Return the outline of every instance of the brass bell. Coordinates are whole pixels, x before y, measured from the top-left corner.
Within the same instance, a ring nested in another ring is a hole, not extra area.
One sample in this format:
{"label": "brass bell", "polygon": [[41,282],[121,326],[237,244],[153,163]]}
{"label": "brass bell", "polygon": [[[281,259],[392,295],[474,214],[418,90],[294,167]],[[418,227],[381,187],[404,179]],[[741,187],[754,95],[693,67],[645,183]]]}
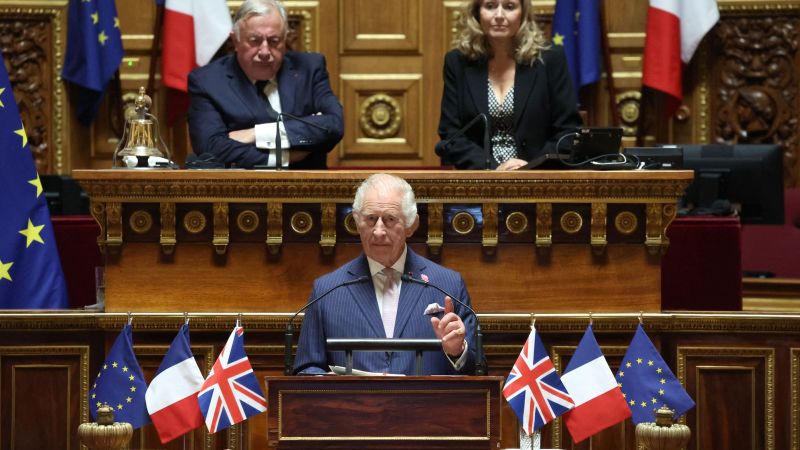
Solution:
{"label": "brass bell", "polygon": [[141,168],[168,167],[171,160],[171,155],[168,148],[161,138],[159,131],[157,118],[148,112],[152,105],[152,100],[145,92],[145,88],[140,86],[139,93],[134,102],[134,107],[126,112],[124,133],[114,153],[113,168]]}
{"label": "brass bell", "polygon": [[133,430],[131,424],[123,422],[114,422],[113,413],[113,408],[107,405],[98,407],[96,423],[81,423],[78,429],[78,433],[81,443],[86,446],[91,450],[114,450],[126,448],[133,434]]}
{"label": "brass bell", "polygon": [[656,422],[640,423],[636,426],[635,433],[637,442],[642,445],[645,450],[680,450],[685,448],[689,441],[691,432],[688,426],[680,424],[673,424],[673,419],[674,411],[662,406],[656,412]]}

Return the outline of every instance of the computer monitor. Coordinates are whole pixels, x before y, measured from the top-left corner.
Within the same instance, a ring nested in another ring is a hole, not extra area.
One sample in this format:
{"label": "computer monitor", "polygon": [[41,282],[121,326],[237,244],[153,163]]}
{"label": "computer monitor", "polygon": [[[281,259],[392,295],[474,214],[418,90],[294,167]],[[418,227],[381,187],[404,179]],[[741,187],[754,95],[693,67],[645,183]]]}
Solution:
{"label": "computer monitor", "polygon": [[719,213],[725,210],[728,205],[731,212],[739,215],[743,224],[780,224],[784,223],[783,198],[783,167],[781,146],[773,144],[745,145],[683,145],[683,168],[695,170],[695,179],[687,189],[682,202],[683,206],[687,207],[690,214]]}

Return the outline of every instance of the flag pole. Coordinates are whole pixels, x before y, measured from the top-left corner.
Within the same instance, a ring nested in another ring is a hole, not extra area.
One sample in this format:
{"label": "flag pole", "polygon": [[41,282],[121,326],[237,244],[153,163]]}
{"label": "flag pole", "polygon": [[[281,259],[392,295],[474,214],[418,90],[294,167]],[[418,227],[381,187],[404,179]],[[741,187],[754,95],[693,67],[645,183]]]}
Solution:
{"label": "flag pole", "polygon": [[613,126],[619,126],[619,118],[617,112],[617,105],[615,96],[616,91],[610,54],[610,47],[608,39],[608,34],[605,17],[605,10],[604,3],[602,0],[599,4],[600,27],[601,37],[601,46],[603,58],[603,62],[606,69],[607,79],[607,87],[609,98],[608,104],[609,112]]}
{"label": "flag pole", "polygon": [[159,54],[159,48],[161,44],[163,29],[164,10],[165,8],[164,4],[156,4],[156,17],[153,32],[153,40],[150,55],[150,61],[147,91],[151,98],[155,98],[155,75]]}

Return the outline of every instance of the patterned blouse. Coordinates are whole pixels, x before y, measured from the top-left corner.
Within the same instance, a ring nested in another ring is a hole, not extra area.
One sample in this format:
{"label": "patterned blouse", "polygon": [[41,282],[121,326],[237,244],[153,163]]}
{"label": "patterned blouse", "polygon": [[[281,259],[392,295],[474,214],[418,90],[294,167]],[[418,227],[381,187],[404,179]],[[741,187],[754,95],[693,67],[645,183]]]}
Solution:
{"label": "patterned blouse", "polygon": [[492,153],[496,161],[501,164],[509,159],[517,157],[517,149],[512,133],[514,106],[514,87],[512,87],[506,95],[502,104],[500,104],[492,88],[491,80],[487,82],[488,95],[489,117],[492,129],[495,131],[491,138],[491,143]]}

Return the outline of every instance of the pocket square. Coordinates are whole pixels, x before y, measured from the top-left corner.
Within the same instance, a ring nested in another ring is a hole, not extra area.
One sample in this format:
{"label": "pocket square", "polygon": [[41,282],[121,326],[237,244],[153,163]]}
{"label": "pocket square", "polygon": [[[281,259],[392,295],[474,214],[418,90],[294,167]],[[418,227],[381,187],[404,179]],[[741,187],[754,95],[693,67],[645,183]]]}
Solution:
{"label": "pocket square", "polygon": [[433,315],[445,311],[444,307],[437,303],[430,303],[426,308],[424,314],[429,315]]}

